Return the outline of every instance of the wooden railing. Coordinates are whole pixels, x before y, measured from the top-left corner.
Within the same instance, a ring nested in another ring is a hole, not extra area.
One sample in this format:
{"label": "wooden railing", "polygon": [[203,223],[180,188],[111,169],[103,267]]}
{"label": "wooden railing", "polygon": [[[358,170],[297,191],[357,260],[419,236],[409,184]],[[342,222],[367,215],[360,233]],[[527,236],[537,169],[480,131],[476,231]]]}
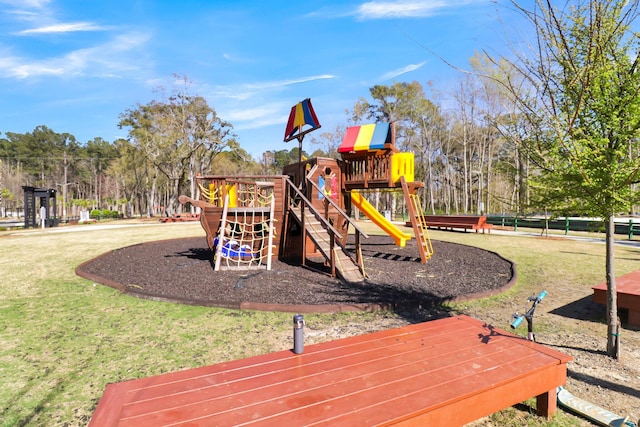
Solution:
{"label": "wooden railing", "polygon": [[382,154],[368,153],[365,155],[343,155],[344,167],[344,183],[347,188],[351,186],[356,186],[360,188],[377,187],[393,187],[391,172],[392,152]]}
{"label": "wooden railing", "polygon": [[281,179],[281,176],[262,176],[230,177],[207,175],[196,177],[200,193],[200,199],[214,206],[222,207],[226,196],[229,195],[232,200],[231,202],[234,207],[255,207],[266,206],[269,202],[269,196],[273,192],[275,179]]}
{"label": "wooden railing", "polygon": [[[326,219],[329,220],[329,206],[332,206],[339,215],[346,220],[347,223],[354,227],[355,233],[355,250],[356,254],[355,261],[362,270],[363,265],[360,240],[361,236],[365,238],[369,237],[364,231],[360,229],[356,223],[352,221],[349,215],[345,212],[340,207],[331,197],[326,196],[323,198],[324,204],[324,214]],[[307,183],[310,183],[312,187],[314,187],[319,194],[322,194],[322,191],[318,185],[312,180],[307,178]]]}
{"label": "wooden railing", "polygon": [[[360,239],[361,235],[368,239],[368,235],[365,233],[353,223],[345,212],[333,201],[328,201],[336,208],[340,215],[344,217],[353,225],[356,232],[355,237],[355,248],[356,256],[354,257],[349,253],[341,242],[343,238],[342,234],[336,229],[332,225],[313,205],[313,204],[293,182],[289,178],[285,178],[288,189],[288,202],[289,209],[295,209],[299,207],[301,216],[303,236],[302,241],[303,265],[306,252],[305,244],[306,238],[305,215],[305,209],[309,210],[327,232],[330,238],[330,254],[331,274],[335,277],[335,254],[334,249],[336,244],[341,247],[344,253],[348,255],[364,274],[364,265],[361,250]],[[309,179],[307,182],[319,189],[317,185]],[[329,198],[325,197],[325,200]]]}

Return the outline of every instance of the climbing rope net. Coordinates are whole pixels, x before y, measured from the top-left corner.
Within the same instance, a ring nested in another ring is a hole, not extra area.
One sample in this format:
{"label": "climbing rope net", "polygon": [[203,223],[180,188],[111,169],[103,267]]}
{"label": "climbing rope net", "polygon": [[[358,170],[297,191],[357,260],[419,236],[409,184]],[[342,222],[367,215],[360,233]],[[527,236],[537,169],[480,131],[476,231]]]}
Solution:
{"label": "climbing rope net", "polygon": [[214,250],[215,270],[246,269],[271,269],[273,246],[273,240],[275,232],[274,219],[275,198],[273,193],[267,195],[263,195],[258,207],[230,207],[230,195],[226,196],[218,235],[214,240]]}

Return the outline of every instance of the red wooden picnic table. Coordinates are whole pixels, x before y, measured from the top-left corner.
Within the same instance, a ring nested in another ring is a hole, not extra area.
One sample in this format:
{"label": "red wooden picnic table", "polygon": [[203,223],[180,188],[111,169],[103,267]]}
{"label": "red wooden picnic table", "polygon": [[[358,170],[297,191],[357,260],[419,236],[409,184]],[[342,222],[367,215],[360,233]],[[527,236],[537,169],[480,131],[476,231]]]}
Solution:
{"label": "red wooden picnic table", "polygon": [[306,346],[302,355],[286,350],[213,365],[111,384],[107,386],[89,426],[160,426],[165,425],[214,426],[336,426],[410,425],[449,426],[461,425],[537,396],[537,412],[548,418],[556,411],[556,388],[566,382],[566,364],[571,360],[570,356],[522,338],[467,316],[458,316]]}
{"label": "red wooden picnic table", "polygon": [[[616,286],[617,302],[618,308],[628,309],[628,316],[627,323],[629,327],[640,328],[640,269],[616,278]],[[607,282],[596,285],[592,288],[594,292],[594,302],[605,305],[607,304]]]}

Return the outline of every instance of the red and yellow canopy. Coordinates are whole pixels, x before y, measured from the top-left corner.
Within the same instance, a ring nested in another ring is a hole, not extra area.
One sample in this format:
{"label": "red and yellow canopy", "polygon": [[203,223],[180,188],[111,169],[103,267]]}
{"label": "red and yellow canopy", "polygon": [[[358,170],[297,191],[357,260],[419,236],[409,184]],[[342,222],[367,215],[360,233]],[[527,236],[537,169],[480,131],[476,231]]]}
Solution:
{"label": "red and yellow canopy", "polygon": [[344,153],[364,151],[374,151],[386,148],[393,143],[393,127],[388,123],[379,123],[375,124],[369,124],[358,126],[348,127],[342,142],[338,149],[338,153]]}

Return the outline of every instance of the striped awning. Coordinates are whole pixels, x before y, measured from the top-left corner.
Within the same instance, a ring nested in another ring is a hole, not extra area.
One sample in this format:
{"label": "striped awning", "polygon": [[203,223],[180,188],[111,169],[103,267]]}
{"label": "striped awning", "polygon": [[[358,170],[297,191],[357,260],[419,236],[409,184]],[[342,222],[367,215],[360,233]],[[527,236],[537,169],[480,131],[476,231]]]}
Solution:
{"label": "striped awning", "polygon": [[369,124],[358,126],[348,127],[342,142],[338,149],[338,153],[344,153],[364,151],[374,151],[384,149],[386,144],[393,144],[392,128],[389,123],[378,123],[376,124]]}

